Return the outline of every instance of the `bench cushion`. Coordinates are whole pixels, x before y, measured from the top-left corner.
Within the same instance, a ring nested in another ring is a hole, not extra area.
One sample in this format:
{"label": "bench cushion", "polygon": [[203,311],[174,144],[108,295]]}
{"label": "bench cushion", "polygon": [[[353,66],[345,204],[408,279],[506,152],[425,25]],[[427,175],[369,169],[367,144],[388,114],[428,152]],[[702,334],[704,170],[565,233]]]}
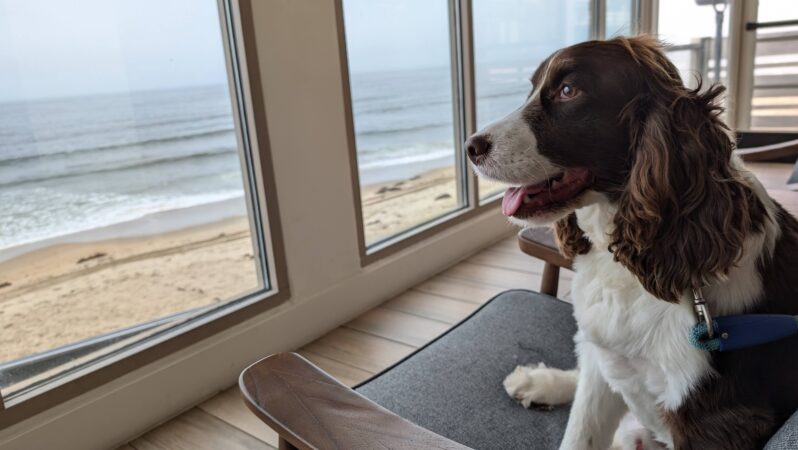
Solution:
{"label": "bench cushion", "polygon": [[[356,390],[377,403],[421,426],[474,449],[557,449],[564,432],[570,405],[557,407],[552,410],[526,409],[508,397],[501,382],[517,365],[544,362],[553,367],[568,369],[576,366],[573,339],[576,329],[570,304],[545,295],[523,290],[514,290],[500,294],[454,328],[401,361],[358,386]],[[765,450],[798,450],[798,413],[796,413],[767,444]]]}
{"label": "bench cushion", "polygon": [[793,450],[798,449],[798,412],[796,412],[769,441],[764,450]]}
{"label": "bench cushion", "polygon": [[507,396],[501,382],[517,365],[544,362],[550,366],[569,369],[576,366],[573,339],[576,329],[570,304],[548,296],[528,291],[515,290],[500,294],[450,331],[393,366],[357,387],[358,391],[375,402],[423,427],[475,449],[521,448],[550,449],[558,447],[567,421],[569,405],[547,410],[525,409]]}

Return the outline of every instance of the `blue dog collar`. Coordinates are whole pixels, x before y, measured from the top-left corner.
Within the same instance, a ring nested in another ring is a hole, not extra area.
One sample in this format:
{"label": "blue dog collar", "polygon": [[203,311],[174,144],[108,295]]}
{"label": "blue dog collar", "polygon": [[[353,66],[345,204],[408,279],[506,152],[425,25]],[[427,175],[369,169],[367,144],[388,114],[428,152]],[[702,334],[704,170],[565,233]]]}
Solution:
{"label": "blue dog collar", "polygon": [[728,351],[752,347],[780,340],[798,334],[798,316],[769,314],[753,314],[749,315],[738,315],[718,317],[711,319],[715,333],[710,334],[710,328],[707,322],[701,321],[692,327],[689,337],[689,343],[699,349],[709,351]]}

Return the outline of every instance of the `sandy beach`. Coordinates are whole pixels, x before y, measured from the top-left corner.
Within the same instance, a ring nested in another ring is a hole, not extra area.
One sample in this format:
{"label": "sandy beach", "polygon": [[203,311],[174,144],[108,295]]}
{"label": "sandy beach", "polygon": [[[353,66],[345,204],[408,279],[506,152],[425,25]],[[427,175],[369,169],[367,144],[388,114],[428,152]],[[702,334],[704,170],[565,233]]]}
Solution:
{"label": "sandy beach", "polygon": [[436,218],[457,208],[457,194],[454,167],[431,170],[404,180],[377,183],[362,187],[361,191],[365,238],[369,244],[393,235],[410,227]]}
{"label": "sandy beach", "polygon": [[106,240],[93,243],[61,244],[33,251],[0,264],[0,346],[0,361],[4,362],[193,308],[219,302],[236,294],[257,288],[258,284],[247,219],[239,217],[159,235]]}
{"label": "sandy beach", "polygon": [[[0,362],[5,362],[194,308],[221,302],[258,288],[258,279],[247,218],[240,216],[225,217],[236,213],[234,205],[219,204],[188,211],[165,212],[135,221],[29,246],[22,254],[14,255],[9,251],[0,261]],[[432,219],[453,209],[457,201],[453,168],[431,169],[403,180],[374,183],[363,187],[362,196],[366,238],[370,243],[420,222]],[[189,225],[197,214],[224,219],[193,226]],[[167,231],[153,234],[158,229]]]}

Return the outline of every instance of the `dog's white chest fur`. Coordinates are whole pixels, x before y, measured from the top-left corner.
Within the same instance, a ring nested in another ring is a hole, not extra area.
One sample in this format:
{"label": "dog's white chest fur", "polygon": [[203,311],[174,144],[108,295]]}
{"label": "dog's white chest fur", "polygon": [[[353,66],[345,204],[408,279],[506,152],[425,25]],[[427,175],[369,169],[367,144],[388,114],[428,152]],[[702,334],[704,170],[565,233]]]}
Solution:
{"label": "dog's white chest fur", "polygon": [[607,233],[612,212],[607,205],[598,204],[577,210],[579,226],[593,243],[591,251],[574,259],[576,272],[572,287],[574,312],[579,328],[577,343],[580,351],[595,354],[602,374],[613,391],[620,393],[631,410],[645,426],[664,442],[670,442],[670,437],[661,418],[661,409],[671,410],[679,407],[693,386],[711,370],[707,354],[697,350],[688,343],[687,336],[695,320],[690,303],[672,304],[655,298],[644,289],[631,272],[615,261],[609,251]]}

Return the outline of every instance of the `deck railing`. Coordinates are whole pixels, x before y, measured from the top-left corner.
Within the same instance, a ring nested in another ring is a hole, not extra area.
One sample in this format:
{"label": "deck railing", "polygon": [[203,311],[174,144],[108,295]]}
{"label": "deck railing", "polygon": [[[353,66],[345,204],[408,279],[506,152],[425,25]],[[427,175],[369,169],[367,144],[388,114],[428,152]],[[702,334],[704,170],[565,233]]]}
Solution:
{"label": "deck railing", "polygon": [[[777,32],[757,32],[754,68],[754,82],[751,109],[751,129],[758,130],[785,131],[798,131],[798,28]],[[684,80],[689,86],[694,87],[699,75],[706,82],[713,82],[712,71],[715,62],[712,47],[713,37],[700,37],[689,43],[669,46],[666,50],[680,71]],[[727,59],[721,58],[721,83],[726,76]]]}

